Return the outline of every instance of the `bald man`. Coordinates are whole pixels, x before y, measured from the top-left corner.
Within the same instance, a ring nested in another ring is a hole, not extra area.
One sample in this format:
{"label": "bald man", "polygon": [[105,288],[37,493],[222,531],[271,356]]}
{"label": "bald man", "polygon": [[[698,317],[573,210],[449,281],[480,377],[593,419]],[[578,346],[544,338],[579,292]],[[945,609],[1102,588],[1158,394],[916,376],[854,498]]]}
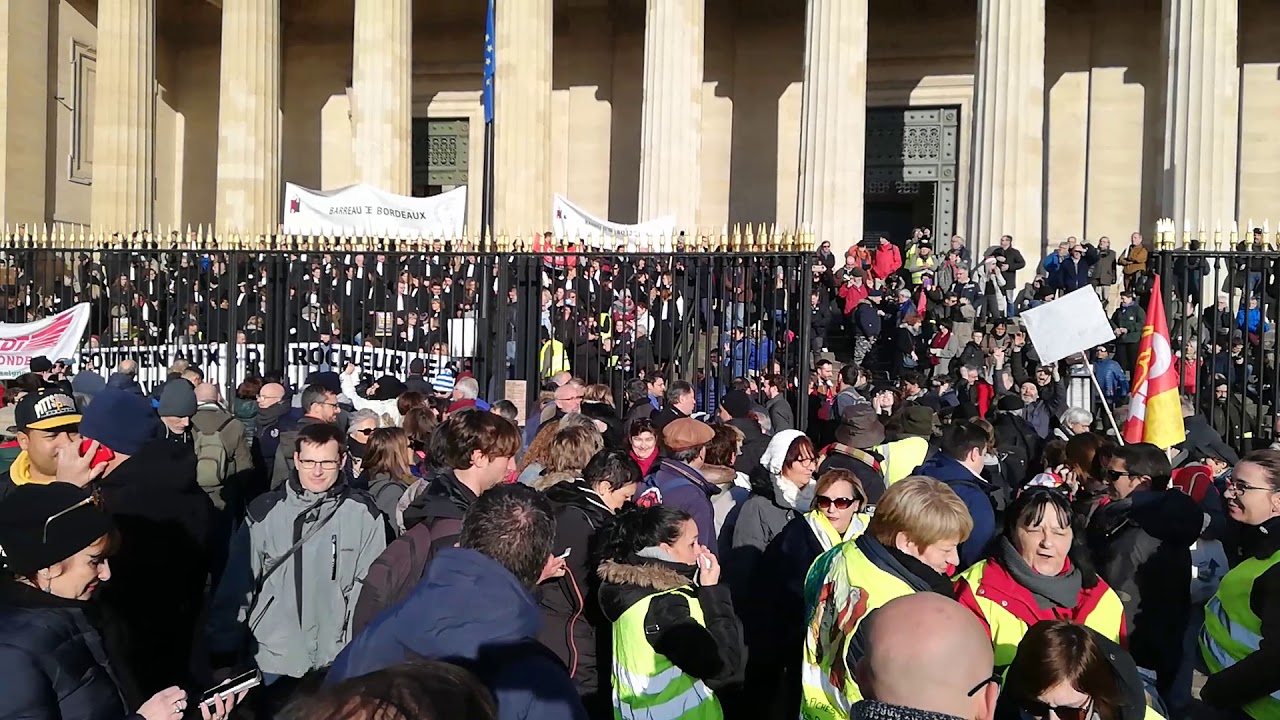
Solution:
{"label": "bald man", "polygon": [[910,720],[944,716],[970,720],[992,720],[999,690],[993,675],[994,659],[991,641],[978,619],[969,611],[950,598],[931,592],[920,592],[892,600],[869,615],[860,626],[859,633],[864,635],[867,651],[854,670],[865,699],[855,704],[850,713],[851,720]]}
{"label": "bald man", "polygon": [[[220,511],[229,505],[237,512],[241,509],[237,506],[243,499],[243,486],[252,477],[253,461],[245,425],[223,406],[218,386],[208,383],[201,383],[194,388],[197,405],[196,412],[191,421],[193,438],[217,436],[225,450],[225,463],[221,478],[210,477],[212,463],[206,461],[198,466],[198,481]],[[202,443],[196,442],[197,455],[201,455]],[[213,458],[206,451],[205,458]]]}
{"label": "bald man", "polygon": [[271,486],[272,475],[282,432],[295,426],[302,413],[301,409],[291,408],[290,403],[286,401],[286,391],[283,385],[276,383],[267,383],[260,388],[257,399],[258,411],[254,419],[253,457],[256,474],[254,488],[265,489]]}

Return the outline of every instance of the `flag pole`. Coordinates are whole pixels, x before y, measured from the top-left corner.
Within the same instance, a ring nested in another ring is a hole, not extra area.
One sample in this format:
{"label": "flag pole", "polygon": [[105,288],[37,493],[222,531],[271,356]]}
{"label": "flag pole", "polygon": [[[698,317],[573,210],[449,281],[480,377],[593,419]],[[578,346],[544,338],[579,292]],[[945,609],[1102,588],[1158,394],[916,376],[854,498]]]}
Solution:
{"label": "flag pole", "polygon": [[1103,409],[1115,432],[1116,438],[1121,447],[1126,445],[1122,431],[1114,417],[1107,398],[1104,394],[1088,356],[1088,352],[1082,352],[1081,355],[1085,365],[1089,372],[1089,376],[1096,391]]}
{"label": "flag pole", "polygon": [[482,101],[485,125],[484,131],[483,168],[482,172],[481,245],[482,251],[488,253],[494,251],[494,221],[495,189],[494,136],[496,73],[496,7],[496,0],[488,0],[486,19],[484,55],[484,86],[482,92]]}

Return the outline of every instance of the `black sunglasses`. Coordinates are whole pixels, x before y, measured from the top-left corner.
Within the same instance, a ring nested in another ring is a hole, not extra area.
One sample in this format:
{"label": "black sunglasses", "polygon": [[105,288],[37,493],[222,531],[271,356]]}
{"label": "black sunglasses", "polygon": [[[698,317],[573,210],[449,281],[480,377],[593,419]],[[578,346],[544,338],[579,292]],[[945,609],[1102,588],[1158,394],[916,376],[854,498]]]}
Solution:
{"label": "black sunglasses", "polygon": [[817,507],[822,510],[826,510],[832,506],[839,510],[845,510],[851,507],[858,500],[848,497],[843,497],[835,498],[819,495],[815,500]]}
{"label": "black sunglasses", "polygon": [[1092,699],[1082,707],[1066,706],[1054,706],[1035,699],[1020,700],[1018,704],[1027,715],[1039,719],[1049,719],[1051,714],[1060,720],[1088,720],[1092,712]]}

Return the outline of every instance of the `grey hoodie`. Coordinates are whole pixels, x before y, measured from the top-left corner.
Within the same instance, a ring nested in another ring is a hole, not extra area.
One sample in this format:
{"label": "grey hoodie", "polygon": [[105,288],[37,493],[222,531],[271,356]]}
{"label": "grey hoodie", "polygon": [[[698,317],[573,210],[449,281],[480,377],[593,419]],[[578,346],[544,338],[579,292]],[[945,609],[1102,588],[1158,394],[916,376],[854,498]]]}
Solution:
{"label": "grey hoodie", "polygon": [[[343,477],[324,496],[302,489],[295,475],[282,486],[257,497],[250,505],[246,519],[233,540],[226,570],[212,602],[208,632],[213,653],[233,653],[246,646],[246,631],[252,634],[256,665],[264,672],[299,678],[311,671],[329,665],[350,639],[351,620],[367,569],[386,547],[387,524],[367,493],[351,490]],[[255,598],[255,590],[268,566],[326,517],[328,521],[267,579]]]}

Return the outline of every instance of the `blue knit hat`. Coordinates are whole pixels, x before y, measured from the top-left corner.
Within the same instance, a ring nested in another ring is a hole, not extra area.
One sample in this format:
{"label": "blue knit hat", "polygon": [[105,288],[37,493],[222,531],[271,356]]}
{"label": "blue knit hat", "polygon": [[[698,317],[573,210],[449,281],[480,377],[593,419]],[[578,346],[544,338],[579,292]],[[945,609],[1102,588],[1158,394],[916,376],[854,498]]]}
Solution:
{"label": "blue knit hat", "polygon": [[95,440],[114,451],[127,455],[135,455],[151,440],[158,436],[161,425],[159,418],[147,399],[136,394],[115,388],[107,388],[95,396],[93,401],[83,412],[80,428],[81,437]]}

